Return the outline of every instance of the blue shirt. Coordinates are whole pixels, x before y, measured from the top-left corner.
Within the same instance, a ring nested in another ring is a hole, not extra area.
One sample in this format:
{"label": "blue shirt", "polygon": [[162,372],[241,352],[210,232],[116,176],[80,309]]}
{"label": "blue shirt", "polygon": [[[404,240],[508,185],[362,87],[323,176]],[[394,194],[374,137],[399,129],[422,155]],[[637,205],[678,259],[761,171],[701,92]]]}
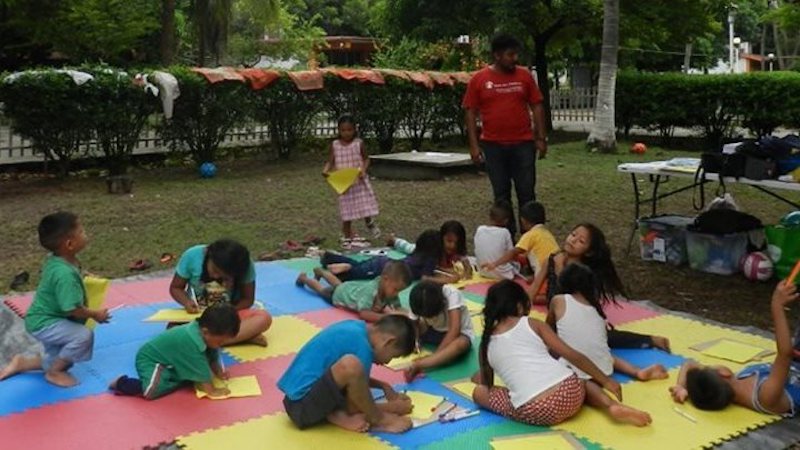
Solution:
{"label": "blue shirt", "polygon": [[338,361],[345,355],[353,355],[360,360],[368,378],[373,362],[373,351],[368,338],[367,327],[366,323],[358,320],[350,320],[337,323],[328,327],[319,333],[301,348],[294,360],[278,382],[277,386],[290,400],[295,401],[302,399],[316,382]]}
{"label": "blue shirt", "polygon": [[[751,401],[753,409],[762,413],[775,415],[775,413],[768,410],[761,405],[758,399],[758,395],[761,387],[769,375],[771,370],[771,364],[765,363],[747,366],[735,376],[739,379],[743,379],[756,375],[756,386],[753,392]],[[784,417],[793,417],[796,415],[798,406],[800,406],[800,370],[792,365],[790,368],[789,376],[784,388],[784,392],[790,403],[790,410],[782,415]]]}
{"label": "blue shirt", "polygon": [[[176,274],[182,278],[188,280],[188,286],[194,289],[194,293],[201,307],[206,307],[218,301],[222,301],[234,304],[240,300],[241,294],[239,291],[226,289],[219,283],[215,281],[205,282],[201,280],[203,272],[207,245],[196,245],[186,250],[182,255],[176,267]],[[247,273],[244,278],[240,281],[240,286],[254,282],[256,277],[254,264],[251,262]]]}

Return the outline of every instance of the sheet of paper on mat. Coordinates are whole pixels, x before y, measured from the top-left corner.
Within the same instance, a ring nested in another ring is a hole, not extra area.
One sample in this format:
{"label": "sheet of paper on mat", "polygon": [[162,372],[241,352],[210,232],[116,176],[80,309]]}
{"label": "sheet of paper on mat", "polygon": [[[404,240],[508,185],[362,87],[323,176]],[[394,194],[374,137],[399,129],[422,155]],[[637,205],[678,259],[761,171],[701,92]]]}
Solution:
{"label": "sheet of paper on mat", "polygon": [[496,438],[491,441],[491,447],[495,450],[526,450],[530,449],[543,450],[571,450],[586,449],[583,445],[569,433],[556,431],[557,432],[544,432],[522,436],[518,436],[506,438]]}
{"label": "sheet of paper on mat", "polygon": [[482,312],[484,305],[478,303],[470,300],[465,300],[465,303],[471,316],[477,315],[482,313]]}
{"label": "sheet of paper on mat", "polygon": [[208,397],[215,400],[240,397],[260,396],[262,392],[257,379],[253,374],[246,376],[236,377],[226,380],[221,380],[215,377],[213,381],[214,386],[218,388],[226,387],[231,391],[227,396],[213,397],[196,387],[195,388],[197,398],[201,398]]}
{"label": "sheet of paper on mat", "polygon": [[766,351],[766,349],[759,347],[739,342],[726,339],[722,339],[701,351],[703,354],[717,358],[729,360],[740,363],[745,363],[755,358]]}
{"label": "sheet of paper on mat", "polygon": [[419,353],[413,353],[407,356],[398,358],[394,358],[385,366],[393,370],[398,371],[407,369],[415,359],[421,358],[432,354],[432,352],[426,349],[421,349]]}
{"label": "sheet of paper on mat", "polygon": [[422,420],[430,418],[441,403],[445,401],[445,397],[430,394],[418,391],[407,391],[405,394],[410,398],[413,406],[413,409],[410,415],[411,419],[418,419]]}
{"label": "sheet of paper on mat", "polygon": [[457,289],[461,289],[467,286],[472,284],[489,283],[493,283],[497,281],[496,279],[488,278],[484,277],[480,275],[475,271],[471,279],[462,280],[458,281],[460,282],[449,284]]}
{"label": "sheet of paper on mat", "polygon": [[[105,301],[105,297],[110,283],[109,279],[91,276],[86,276],[83,280],[87,302],[86,309],[101,309]],[[97,323],[92,319],[88,319],[85,326],[90,329],[94,329]]]}
{"label": "sheet of paper on mat", "polygon": [[162,309],[143,320],[146,322],[191,322],[200,317],[201,313],[189,313],[184,309]]}
{"label": "sheet of paper on mat", "polygon": [[359,168],[346,168],[330,172],[327,178],[328,182],[337,193],[341,195],[347,191],[354,183],[358,177],[359,173]]}
{"label": "sheet of paper on mat", "polygon": [[[468,379],[447,384],[446,387],[462,395],[471,400],[473,391],[477,385]],[[494,386],[500,386],[505,387],[505,385],[499,377],[495,377]]]}

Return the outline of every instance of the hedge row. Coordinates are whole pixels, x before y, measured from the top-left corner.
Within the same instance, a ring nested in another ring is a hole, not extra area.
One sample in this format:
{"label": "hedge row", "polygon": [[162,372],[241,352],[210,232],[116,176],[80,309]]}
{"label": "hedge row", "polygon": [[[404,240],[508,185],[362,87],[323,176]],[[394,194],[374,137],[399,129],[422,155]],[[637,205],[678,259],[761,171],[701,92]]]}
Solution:
{"label": "hedge row", "polygon": [[[285,75],[263,90],[252,90],[246,82],[226,81],[211,84],[202,76],[186,67],[173,67],[167,70],[178,79],[180,95],[175,101],[172,118],[155,120],[160,135],[174,152],[188,153],[196,164],[215,160],[218,147],[224,137],[232,128],[263,124],[268,127],[272,145],[281,157],[287,158],[300,139],[311,134],[313,126],[319,121],[334,120],[345,112],[355,116],[362,135],[376,139],[381,152],[391,152],[394,138],[401,129],[409,135],[415,148],[419,148],[425,136],[439,137],[464,131],[460,101],[465,88],[464,84],[436,85],[431,89],[402,78],[386,76],[384,86],[345,80],[333,74],[325,74],[325,89],[315,91],[300,91]],[[148,120],[161,111],[161,100],[134,83],[134,75],[105,67],[81,67],[81,71],[94,76],[93,80],[78,85],[65,71],[37,70],[5,76],[0,84],[0,99],[15,131],[32,142],[35,150],[58,162],[62,174],[66,174],[82,143],[96,141],[110,175],[126,174],[138,138]]]}
{"label": "hedge row", "polygon": [[623,72],[617,77],[616,115],[617,127],[626,134],[635,126],[658,131],[665,137],[669,137],[676,126],[700,130],[710,147],[716,147],[722,142],[735,136],[737,127],[743,127],[758,137],[770,134],[778,127],[796,128],[800,126],[800,73],[788,72],[778,72],[729,75],[690,75],[677,73],[653,74]]}

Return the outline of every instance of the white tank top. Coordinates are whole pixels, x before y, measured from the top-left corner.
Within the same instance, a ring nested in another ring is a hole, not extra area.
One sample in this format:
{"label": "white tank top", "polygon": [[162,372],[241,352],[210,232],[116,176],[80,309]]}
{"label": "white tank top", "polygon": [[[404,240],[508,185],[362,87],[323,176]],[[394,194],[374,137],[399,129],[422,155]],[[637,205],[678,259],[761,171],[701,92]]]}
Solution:
{"label": "white tank top", "polygon": [[509,389],[511,402],[514,407],[518,408],[544,391],[556,385],[573,374],[571,370],[560,364],[550,354],[546,346],[539,336],[531,328],[527,317],[522,317],[513,328],[503,333],[492,335],[488,347],[488,362],[495,372]]}
{"label": "white tank top", "polygon": [[[571,295],[565,293],[565,311],[563,315],[557,322],[557,332],[560,338],[568,345],[588,358],[606,375],[610,375],[613,371],[613,359],[607,341],[607,332],[606,323],[594,307],[580,302]],[[590,379],[589,375],[574,366],[563,358],[559,361],[574,371],[582,379]]]}

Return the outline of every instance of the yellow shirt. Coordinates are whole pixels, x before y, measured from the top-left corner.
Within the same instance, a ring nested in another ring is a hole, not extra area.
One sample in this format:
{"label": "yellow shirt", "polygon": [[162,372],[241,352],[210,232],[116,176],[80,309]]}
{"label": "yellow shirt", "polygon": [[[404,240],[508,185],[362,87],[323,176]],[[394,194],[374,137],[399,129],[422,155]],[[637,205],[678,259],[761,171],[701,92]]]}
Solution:
{"label": "yellow shirt", "polygon": [[518,248],[527,252],[529,263],[535,273],[545,268],[550,255],[559,251],[559,247],[555,238],[549,230],[542,224],[538,224],[533,227],[522,235],[516,246]]}

